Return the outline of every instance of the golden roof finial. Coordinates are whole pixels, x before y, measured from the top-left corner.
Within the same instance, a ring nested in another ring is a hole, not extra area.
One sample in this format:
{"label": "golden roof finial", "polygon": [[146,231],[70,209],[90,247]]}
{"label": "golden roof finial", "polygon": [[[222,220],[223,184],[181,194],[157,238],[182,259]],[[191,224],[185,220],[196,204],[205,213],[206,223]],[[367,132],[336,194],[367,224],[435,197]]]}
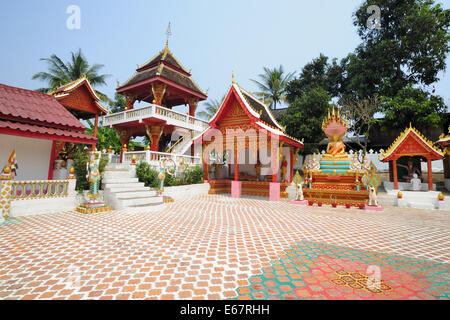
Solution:
{"label": "golden roof finial", "polygon": [[330,119],[330,110],[328,108],[328,119]]}
{"label": "golden roof finial", "polygon": [[412,126],[411,121],[409,124],[409,127],[411,130]]}
{"label": "golden roof finial", "polygon": [[340,119],[340,109],[338,109],[337,118]]}
{"label": "golden roof finial", "polygon": [[166,32],[166,47],[168,47],[168,42],[169,38],[172,34],[171,31],[171,27],[170,22],[169,22]]}
{"label": "golden roof finial", "polygon": [[234,76],[234,72],[232,72],[232,82],[234,85],[235,81]]}
{"label": "golden roof finial", "polygon": [[262,95],[262,102],[265,103],[265,96],[263,92]]}
{"label": "golden roof finial", "polygon": [[115,80],[117,81],[117,87],[120,87],[120,83],[119,80]]}
{"label": "golden roof finial", "polygon": [[333,104],[332,113],[332,117],[335,118],[335,111],[334,106]]}

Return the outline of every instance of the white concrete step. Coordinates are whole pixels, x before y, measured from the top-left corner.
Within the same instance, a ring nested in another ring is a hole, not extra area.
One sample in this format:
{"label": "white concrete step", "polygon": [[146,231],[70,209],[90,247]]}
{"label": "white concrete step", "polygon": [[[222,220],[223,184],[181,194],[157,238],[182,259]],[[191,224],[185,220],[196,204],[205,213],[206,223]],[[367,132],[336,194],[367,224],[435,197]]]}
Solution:
{"label": "white concrete step", "polygon": [[149,191],[149,187],[145,187],[144,183],[135,183],[137,184],[132,183],[134,184],[122,185],[112,184],[106,185],[104,189],[114,193],[128,192],[132,192]]}
{"label": "white concrete step", "polygon": [[129,171],[130,169],[130,165],[128,164],[109,164],[105,167],[105,171]]}
{"label": "white concrete step", "polygon": [[424,209],[435,209],[435,205],[433,203],[419,202],[407,202],[407,207],[411,208]]}
{"label": "white concrete step", "polygon": [[118,198],[118,200],[122,203],[123,207],[134,207],[144,205],[151,205],[156,204],[163,203],[163,199],[161,197],[157,196],[152,196],[154,197],[134,198]]}
{"label": "white concrete step", "polygon": [[103,175],[103,188],[105,192],[105,195],[114,209],[124,209],[128,211],[135,212],[152,211],[161,209],[165,205],[162,197],[157,196],[157,192],[146,186],[143,182],[139,182],[138,178],[136,178],[134,170],[127,164],[112,164],[107,166],[107,168]]}
{"label": "white concrete step", "polygon": [[157,192],[152,190],[147,189],[145,190],[133,191],[129,191],[115,192],[117,199],[121,200],[124,199],[142,198],[146,198],[153,197],[157,196]]}
{"label": "white concrete step", "polygon": [[117,173],[109,172],[107,172],[103,173],[102,177],[104,180],[107,179],[125,179],[134,178],[136,177],[129,172],[122,172],[118,171]]}
{"label": "white concrete step", "polygon": [[103,181],[104,184],[124,184],[135,183],[139,183],[138,178],[104,178]]}

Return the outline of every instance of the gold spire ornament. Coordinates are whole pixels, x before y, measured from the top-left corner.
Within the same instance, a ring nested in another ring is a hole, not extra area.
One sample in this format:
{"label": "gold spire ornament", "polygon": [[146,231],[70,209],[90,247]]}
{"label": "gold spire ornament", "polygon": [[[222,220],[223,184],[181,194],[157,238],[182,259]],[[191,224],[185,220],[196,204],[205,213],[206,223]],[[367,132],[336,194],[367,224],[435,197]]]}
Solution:
{"label": "gold spire ornament", "polygon": [[171,26],[170,22],[169,22],[166,32],[166,46],[168,46],[168,42],[169,38],[172,34],[171,30]]}
{"label": "gold spire ornament", "polygon": [[232,83],[234,84],[235,83],[234,72],[232,72]]}

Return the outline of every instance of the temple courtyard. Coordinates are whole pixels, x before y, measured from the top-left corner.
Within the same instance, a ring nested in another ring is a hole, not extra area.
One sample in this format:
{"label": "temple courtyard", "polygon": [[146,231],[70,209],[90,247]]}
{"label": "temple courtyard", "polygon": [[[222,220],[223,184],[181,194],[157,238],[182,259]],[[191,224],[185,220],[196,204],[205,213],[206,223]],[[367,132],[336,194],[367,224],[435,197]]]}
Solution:
{"label": "temple courtyard", "polygon": [[[236,199],[220,195],[204,195],[168,204],[163,210],[154,212],[140,212],[114,211],[107,213],[82,214],[74,211],[14,218],[0,226],[0,299],[437,299],[449,299],[450,293],[450,215],[444,211],[386,207],[380,213],[355,209],[291,205],[287,201],[275,202],[246,198]],[[367,280],[378,274],[378,287],[373,287]]]}

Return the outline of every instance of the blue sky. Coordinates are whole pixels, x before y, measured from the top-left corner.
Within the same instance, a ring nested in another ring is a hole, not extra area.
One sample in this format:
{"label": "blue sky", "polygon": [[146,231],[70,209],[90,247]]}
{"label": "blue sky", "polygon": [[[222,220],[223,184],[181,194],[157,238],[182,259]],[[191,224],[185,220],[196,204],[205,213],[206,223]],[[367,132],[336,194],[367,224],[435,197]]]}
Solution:
{"label": "blue sky", "polygon": [[[352,22],[352,14],[362,1],[356,0],[334,1],[330,0],[300,1],[233,0],[221,1],[192,0],[138,1],[105,1],[51,0],[29,1],[1,1],[0,8],[1,49],[0,54],[0,83],[31,89],[37,89],[45,84],[31,79],[33,74],[46,69],[46,64],[38,60],[54,53],[68,61],[70,52],[81,49],[91,63],[101,63],[105,65],[103,73],[111,74],[107,81],[109,86],[97,88],[113,98],[117,79],[122,83],[132,75],[137,64],[142,64],[163,48],[166,37],[165,33],[169,20],[172,26],[172,35],[169,41],[169,48],[188,70],[192,69],[193,79],[205,90],[209,87],[209,98],[220,99],[231,83],[231,73],[234,72],[236,81],[247,90],[254,91],[258,88],[248,79],[256,79],[264,66],[273,67],[282,64],[286,71],[298,71],[308,62],[322,53],[330,57],[342,58],[356,47],[360,41]],[[66,10],[69,5],[78,5],[81,10],[81,30],[69,30],[66,26],[67,15]],[[446,104],[450,105],[450,76],[448,71],[439,75],[441,79],[436,86],[436,92],[445,98]],[[440,1],[446,9],[450,7],[450,0]],[[446,62],[450,69],[450,56]]]}

